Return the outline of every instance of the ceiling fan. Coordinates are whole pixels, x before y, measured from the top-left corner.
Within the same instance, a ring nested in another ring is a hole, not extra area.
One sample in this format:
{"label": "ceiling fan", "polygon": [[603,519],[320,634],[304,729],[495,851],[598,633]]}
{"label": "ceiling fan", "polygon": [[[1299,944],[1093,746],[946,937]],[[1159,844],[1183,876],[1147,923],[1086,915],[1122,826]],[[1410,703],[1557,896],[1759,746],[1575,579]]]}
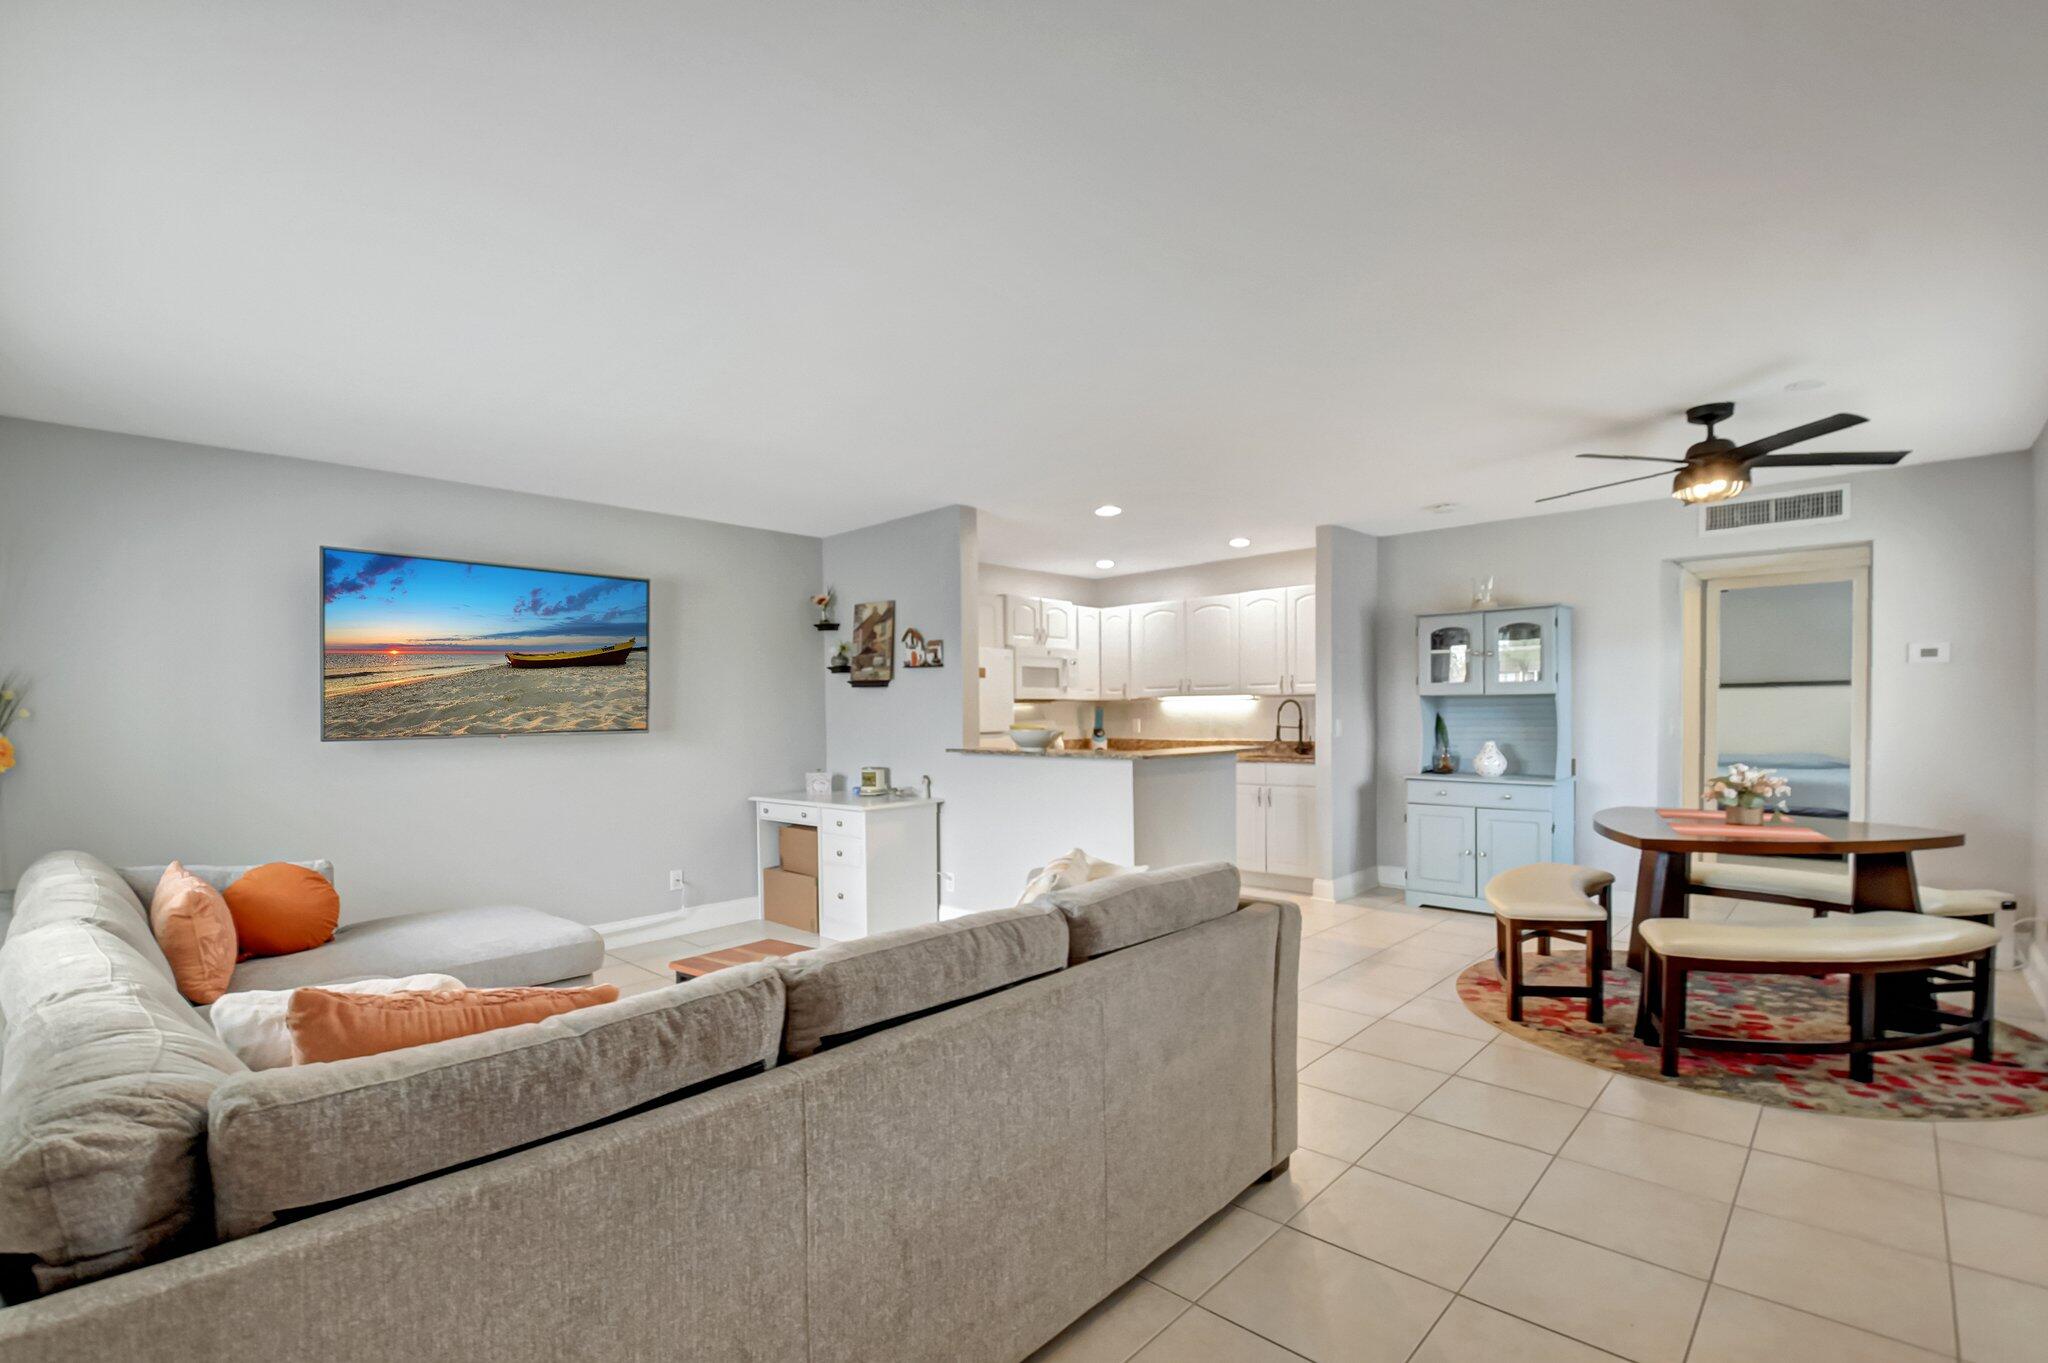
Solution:
{"label": "ceiling fan", "polygon": [[[1633,455],[1579,454],[1579,458],[1652,462],[1679,466],[1673,480],[1673,497],[1688,503],[1704,503],[1735,498],[1747,488],[1751,469],[1766,467],[1880,466],[1898,464],[1910,451],[1775,453],[1780,449],[1863,424],[1868,418],[1844,412],[1738,445],[1714,433],[1716,425],[1731,418],[1736,406],[1731,400],[1690,407],[1685,414],[1688,421],[1706,427],[1706,438],[1688,448],[1683,459]],[[1536,499],[1544,502],[1664,476],[1662,471]]]}

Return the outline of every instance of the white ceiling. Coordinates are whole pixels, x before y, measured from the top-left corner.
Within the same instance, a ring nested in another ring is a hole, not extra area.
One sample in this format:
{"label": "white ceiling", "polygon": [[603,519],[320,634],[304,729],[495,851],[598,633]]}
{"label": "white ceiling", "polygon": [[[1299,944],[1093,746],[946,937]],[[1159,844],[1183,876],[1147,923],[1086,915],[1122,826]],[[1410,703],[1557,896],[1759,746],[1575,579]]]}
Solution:
{"label": "white ceiling", "polygon": [[[0,28],[0,412],[821,534],[957,501],[983,507],[987,559],[1090,575],[1102,555],[1125,573],[1226,556],[1234,533],[1262,552],[1308,545],[1318,521],[1384,532],[1531,513],[1531,498],[1632,470],[1572,461],[1580,448],[1675,454],[1695,435],[1674,414],[1693,401],[1738,398],[1737,439],[1847,408],[1873,418],[1832,448],[1914,448],[1916,462],[2025,448],[2048,414],[2048,6],[2037,1],[1783,0],[1442,0],[1438,3],[577,3],[112,3],[12,0]],[[1664,495],[1658,483],[1552,506]]]}

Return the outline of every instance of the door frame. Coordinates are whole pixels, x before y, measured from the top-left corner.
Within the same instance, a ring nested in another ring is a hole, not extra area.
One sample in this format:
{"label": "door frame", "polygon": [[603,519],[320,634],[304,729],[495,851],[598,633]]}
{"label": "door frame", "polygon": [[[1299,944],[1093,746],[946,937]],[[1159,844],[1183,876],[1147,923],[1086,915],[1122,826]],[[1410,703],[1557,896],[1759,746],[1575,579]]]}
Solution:
{"label": "door frame", "polygon": [[1704,784],[1705,756],[1716,735],[1707,703],[1707,677],[1718,676],[1718,606],[1725,590],[1847,580],[1852,586],[1851,719],[1850,727],[1851,819],[1867,819],[1869,779],[1870,597],[1871,548],[1866,543],[1833,548],[1679,561],[1682,644],[1681,807],[1696,804]]}

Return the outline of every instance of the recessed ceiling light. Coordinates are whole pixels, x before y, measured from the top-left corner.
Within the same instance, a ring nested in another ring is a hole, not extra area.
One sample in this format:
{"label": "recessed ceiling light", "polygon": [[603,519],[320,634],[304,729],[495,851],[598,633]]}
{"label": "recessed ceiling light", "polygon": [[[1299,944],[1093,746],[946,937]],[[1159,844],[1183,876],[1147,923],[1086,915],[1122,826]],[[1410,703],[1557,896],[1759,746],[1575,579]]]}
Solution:
{"label": "recessed ceiling light", "polygon": [[1793,381],[1785,385],[1785,392],[1804,392],[1817,390],[1827,386],[1824,380],[1808,378]]}
{"label": "recessed ceiling light", "polygon": [[1437,515],[1447,514],[1458,509],[1460,504],[1453,502],[1441,502],[1425,505],[1424,510]]}
{"label": "recessed ceiling light", "polygon": [[1228,541],[1229,547],[1240,549],[1246,548],[1250,546],[1251,542],[1248,538],[1242,537],[1235,537]]}
{"label": "recessed ceiling light", "polygon": [[1094,514],[1099,517],[1112,517],[1122,514],[1122,507],[1112,504],[1106,504],[1096,508]]}
{"label": "recessed ceiling light", "polygon": [[1106,559],[1098,559],[1095,563],[1096,568],[1105,570],[1114,568],[1116,565],[1114,560],[1105,558]]}

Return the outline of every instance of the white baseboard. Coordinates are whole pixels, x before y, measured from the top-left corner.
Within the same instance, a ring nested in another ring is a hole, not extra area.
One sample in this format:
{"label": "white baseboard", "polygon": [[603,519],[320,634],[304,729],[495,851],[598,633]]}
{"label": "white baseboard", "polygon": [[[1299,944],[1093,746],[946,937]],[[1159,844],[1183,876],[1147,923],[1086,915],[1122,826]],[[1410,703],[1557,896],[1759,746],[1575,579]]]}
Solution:
{"label": "white baseboard", "polygon": [[2044,1008],[2048,1010],[2048,943],[2043,943],[2037,930],[2033,941],[2028,942],[2028,955],[2021,974],[2037,1000]]}
{"label": "white baseboard", "polygon": [[663,913],[593,925],[603,938],[608,951],[619,948],[756,920],[762,916],[759,899],[748,897],[684,908]]}
{"label": "white baseboard", "polygon": [[1312,883],[1312,893],[1315,897],[1341,901],[1350,899],[1385,883],[1379,876],[1380,868],[1368,867],[1331,879],[1316,878]]}

